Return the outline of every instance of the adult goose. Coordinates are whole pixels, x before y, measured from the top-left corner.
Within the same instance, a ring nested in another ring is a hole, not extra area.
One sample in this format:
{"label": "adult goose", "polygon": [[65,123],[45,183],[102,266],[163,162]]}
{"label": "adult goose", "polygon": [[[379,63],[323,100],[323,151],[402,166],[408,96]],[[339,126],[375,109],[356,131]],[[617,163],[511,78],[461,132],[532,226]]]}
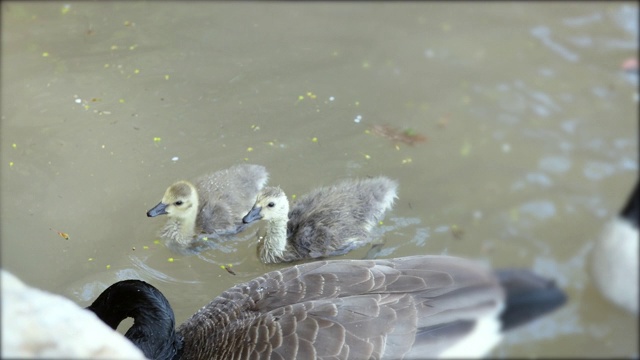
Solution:
{"label": "adult goose", "polygon": [[364,179],[347,179],[330,186],[318,188],[303,196],[289,210],[289,202],[283,190],[278,187],[266,187],[259,194],[252,208],[242,220],[246,224],[262,219],[267,221],[265,237],[258,246],[259,257],[263,263],[275,263],[295,261],[307,258],[314,258],[341,255],[370,242],[373,238],[371,230],[383,217],[385,212],[393,206],[398,186],[397,182],[382,176]]}
{"label": "adult goose", "polygon": [[196,178],[193,182],[182,180],[175,183],[168,187],[161,201],[147,212],[148,218],[166,214],[169,218],[159,234],[171,248],[175,249],[188,248],[204,238],[235,234],[243,230],[247,226],[242,221],[242,217],[250,210],[259,192],[264,186],[269,178],[265,167],[259,165],[241,164]]}
{"label": "adult goose", "polygon": [[484,355],[500,340],[503,331],[525,323],[555,309],[564,303],[566,295],[552,282],[523,269],[510,269],[494,272],[472,261],[450,256],[414,256],[387,260],[332,260],[312,262],[274,271],[229,289],[199,310],[175,330],[173,313],[167,300],[154,286],[139,280],[120,281],[107,288],[88,308],[114,330],[125,317],[134,317],[134,325],[124,334],[151,359],[368,359],[419,359],[439,357],[478,357]]}
{"label": "adult goose", "polygon": [[592,273],[596,284],[602,294],[610,301],[620,307],[638,316],[638,299],[639,245],[638,220],[640,213],[640,203],[639,183],[637,182],[634,189],[625,206],[615,218],[606,225],[593,250]]}

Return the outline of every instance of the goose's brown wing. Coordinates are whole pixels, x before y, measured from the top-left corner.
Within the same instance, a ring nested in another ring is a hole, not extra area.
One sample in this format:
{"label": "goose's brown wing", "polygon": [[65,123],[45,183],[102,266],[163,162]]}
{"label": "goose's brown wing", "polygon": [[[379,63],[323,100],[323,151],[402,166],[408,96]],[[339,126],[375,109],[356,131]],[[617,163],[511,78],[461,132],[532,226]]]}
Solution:
{"label": "goose's brown wing", "polygon": [[[421,256],[390,260],[355,260],[323,261],[304,264],[273,272],[230,289],[201,310],[179,330],[185,335],[185,348],[207,348],[222,358],[237,354],[248,358],[297,359],[329,358],[400,358],[404,355],[422,358],[435,356],[471,330],[478,316],[497,313],[504,295],[492,274],[481,266],[463,259],[440,256]],[[200,329],[216,329],[217,334],[196,339]]]}

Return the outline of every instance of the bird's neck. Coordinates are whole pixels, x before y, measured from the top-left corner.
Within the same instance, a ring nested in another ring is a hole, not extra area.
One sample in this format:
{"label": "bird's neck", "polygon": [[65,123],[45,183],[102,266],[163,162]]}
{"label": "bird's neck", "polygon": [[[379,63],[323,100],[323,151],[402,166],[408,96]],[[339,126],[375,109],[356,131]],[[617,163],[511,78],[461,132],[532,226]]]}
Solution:
{"label": "bird's neck", "polygon": [[172,359],[180,353],[183,343],[182,337],[176,334],[174,313],[169,303],[161,293],[154,288],[129,285],[134,281],[125,281],[113,285],[102,293],[87,309],[94,312],[102,321],[115,330],[123,319],[130,317],[134,319],[134,325],[125,333],[125,337],[135,344],[144,354],[149,359]]}
{"label": "bird's neck", "polygon": [[199,230],[197,227],[197,217],[199,210],[197,201],[194,202],[193,206],[183,215],[185,216],[179,218],[175,217],[168,221],[160,236],[167,239],[172,239],[180,245],[185,246],[191,244],[193,240],[193,238]]}
{"label": "bird's neck", "polygon": [[273,219],[268,221],[266,228],[266,232],[260,252],[260,257],[264,263],[270,263],[281,262],[285,253],[287,250],[287,226],[288,218],[283,219]]}

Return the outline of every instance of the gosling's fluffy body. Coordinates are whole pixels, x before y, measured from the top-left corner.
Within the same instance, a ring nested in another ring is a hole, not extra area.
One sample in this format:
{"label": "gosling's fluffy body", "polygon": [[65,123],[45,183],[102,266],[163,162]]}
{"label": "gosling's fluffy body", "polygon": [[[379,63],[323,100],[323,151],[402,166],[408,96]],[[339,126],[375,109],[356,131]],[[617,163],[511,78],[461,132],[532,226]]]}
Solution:
{"label": "gosling's fluffy body", "polygon": [[138,280],[118,282],[106,290],[89,308],[114,329],[127,316],[134,316],[134,326],[125,335],[143,350],[146,356],[157,359],[373,359],[419,359],[445,357],[477,357],[485,355],[501,338],[503,331],[519,326],[555,309],[564,303],[566,295],[551,281],[540,277],[525,269],[511,269],[494,272],[472,261],[448,256],[415,256],[386,260],[343,260],[317,261],[270,272],[226,291],[195,313],[174,332],[173,313],[164,298],[153,286]]}
{"label": "gosling's fluffy body", "polygon": [[242,222],[242,218],[255,202],[256,197],[268,180],[268,174],[265,167],[259,165],[241,164],[227,169],[218,171],[198,177],[192,182],[182,180],[175,183],[166,190],[161,202],[149,211],[146,215],[151,216],[167,214],[169,218],[159,235],[169,244],[185,247],[191,244],[199,237],[235,234],[243,230],[247,226]]}
{"label": "gosling's fluffy body", "polygon": [[383,217],[386,211],[392,207],[397,195],[397,182],[381,176],[367,179],[348,179],[329,186],[316,189],[301,197],[289,211],[289,204],[286,194],[278,187],[266,187],[258,196],[254,206],[242,221],[249,222],[259,219],[267,220],[266,233],[263,240],[258,246],[259,257],[263,263],[289,262],[304,259],[341,255],[370,242],[372,238],[371,230]]}

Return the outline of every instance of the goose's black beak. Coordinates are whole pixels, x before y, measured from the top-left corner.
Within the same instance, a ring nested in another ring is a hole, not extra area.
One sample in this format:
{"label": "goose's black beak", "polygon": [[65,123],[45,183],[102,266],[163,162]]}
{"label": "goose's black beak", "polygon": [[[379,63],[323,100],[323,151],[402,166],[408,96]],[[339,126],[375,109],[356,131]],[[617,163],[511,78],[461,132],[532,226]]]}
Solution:
{"label": "goose's black beak", "polygon": [[160,202],[155,206],[147,212],[147,216],[150,217],[154,217],[159,215],[163,215],[167,214],[166,210],[167,204]]}
{"label": "goose's black beak", "polygon": [[261,207],[253,207],[243,218],[242,220],[244,224],[248,224],[254,221],[259,220],[263,217],[260,215],[261,209]]}

